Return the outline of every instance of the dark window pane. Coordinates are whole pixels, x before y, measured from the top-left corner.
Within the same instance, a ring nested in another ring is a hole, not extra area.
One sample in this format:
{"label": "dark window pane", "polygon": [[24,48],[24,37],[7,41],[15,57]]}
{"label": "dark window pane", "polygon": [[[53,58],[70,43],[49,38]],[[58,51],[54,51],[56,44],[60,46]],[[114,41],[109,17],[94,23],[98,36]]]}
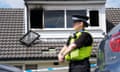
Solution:
{"label": "dark window pane", "polygon": [[53,10],[55,11],[51,10],[53,11],[49,10],[46,10],[44,13],[44,20],[45,28],[64,28],[64,11],[62,10]]}
{"label": "dark window pane", "polygon": [[43,28],[43,27],[42,23],[43,25],[42,20],[43,10],[41,9],[34,9],[30,11],[30,20],[31,26],[30,24],[31,28]]}
{"label": "dark window pane", "polygon": [[93,26],[99,26],[99,12],[96,10],[92,10],[94,11],[90,11],[90,25]]}
{"label": "dark window pane", "polygon": [[67,28],[72,28],[73,24],[72,15],[86,15],[86,10],[67,10]]}

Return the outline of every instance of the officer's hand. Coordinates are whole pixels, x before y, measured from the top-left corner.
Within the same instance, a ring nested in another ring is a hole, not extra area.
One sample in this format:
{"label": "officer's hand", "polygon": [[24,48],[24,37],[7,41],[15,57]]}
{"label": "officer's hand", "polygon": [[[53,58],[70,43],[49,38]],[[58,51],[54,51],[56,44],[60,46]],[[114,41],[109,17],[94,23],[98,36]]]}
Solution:
{"label": "officer's hand", "polygon": [[59,62],[64,62],[64,56],[60,54],[59,53],[58,58]]}

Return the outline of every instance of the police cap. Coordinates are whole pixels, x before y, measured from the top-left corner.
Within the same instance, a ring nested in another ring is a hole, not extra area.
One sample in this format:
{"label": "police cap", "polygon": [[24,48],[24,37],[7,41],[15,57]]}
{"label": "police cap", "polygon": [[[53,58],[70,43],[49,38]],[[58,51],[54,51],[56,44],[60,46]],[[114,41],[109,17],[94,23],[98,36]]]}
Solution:
{"label": "police cap", "polygon": [[85,27],[88,27],[88,22],[86,21],[90,18],[86,16],[74,15],[72,17],[73,22],[79,22],[83,21],[85,25]]}

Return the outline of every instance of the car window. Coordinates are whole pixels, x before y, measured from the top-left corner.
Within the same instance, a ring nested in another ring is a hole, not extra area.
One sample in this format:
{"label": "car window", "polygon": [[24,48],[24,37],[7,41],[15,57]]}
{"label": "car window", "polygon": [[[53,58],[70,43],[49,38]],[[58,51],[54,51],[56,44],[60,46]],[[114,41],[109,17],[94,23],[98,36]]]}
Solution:
{"label": "car window", "polygon": [[99,66],[99,67],[101,71],[104,67],[105,59],[104,50],[105,40],[106,39],[102,40],[99,46],[98,53],[97,65]]}

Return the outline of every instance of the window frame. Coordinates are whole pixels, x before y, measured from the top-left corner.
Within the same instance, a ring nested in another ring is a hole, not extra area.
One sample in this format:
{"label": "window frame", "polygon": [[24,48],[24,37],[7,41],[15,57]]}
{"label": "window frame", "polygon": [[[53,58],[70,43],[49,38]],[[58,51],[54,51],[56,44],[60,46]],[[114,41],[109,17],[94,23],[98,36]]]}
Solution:
{"label": "window frame", "polygon": [[[53,30],[56,29],[64,29],[65,27],[65,19],[64,22],[64,28],[45,28],[45,9],[43,12],[43,30],[46,29],[50,29],[48,30],[53,29]],[[64,20],[65,18],[65,10],[63,10],[63,11],[64,15]],[[59,10],[50,10],[53,11],[59,11]],[[61,11],[62,11],[61,9],[60,12]]]}
{"label": "window frame", "polygon": [[[43,25],[43,28],[41,29],[40,28],[32,28],[30,27],[30,30],[39,31],[39,30],[46,30],[47,31],[47,30],[53,30],[54,31],[54,30],[74,30],[73,28],[67,28],[67,10],[74,10],[74,9],[66,9],[66,8],[65,9],[62,9],[62,10],[64,10],[64,28],[45,28],[45,24],[44,24],[44,10],[43,10],[43,24],[42,25]],[[90,29],[93,29],[94,28],[94,29],[101,29],[101,24],[100,24],[100,17],[99,17],[99,26],[91,26],[89,25],[86,29],[90,30]],[[100,12],[99,9],[75,9],[75,10],[86,10],[86,15],[89,16],[89,12],[93,10],[98,10],[99,16],[100,16]],[[88,20],[88,23],[90,23],[90,20]],[[49,10],[54,10],[54,9],[49,9]],[[55,10],[59,10],[59,9],[55,9]],[[61,10],[61,9],[60,9]]]}
{"label": "window frame", "polygon": [[[101,22],[101,18],[100,14],[101,8],[97,9],[95,8],[91,9],[93,8],[88,8],[87,11],[87,16],[90,17],[90,11],[92,11],[97,10],[99,14],[98,13],[99,19],[99,26],[90,26],[90,25],[85,29],[92,30],[90,29],[94,30],[98,30],[102,29],[101,26],[102,26],[100,20]],[[89,23],[90,23],[90,20],[86,21]]]}

